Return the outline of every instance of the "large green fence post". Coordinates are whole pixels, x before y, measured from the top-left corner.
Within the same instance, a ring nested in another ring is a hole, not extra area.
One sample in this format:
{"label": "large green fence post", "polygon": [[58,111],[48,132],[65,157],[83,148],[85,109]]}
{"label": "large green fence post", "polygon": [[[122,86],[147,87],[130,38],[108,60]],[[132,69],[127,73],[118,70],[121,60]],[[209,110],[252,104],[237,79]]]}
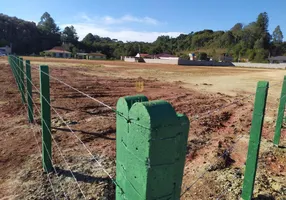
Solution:
{"label": "large green fence post", "polygon": [[32,91],[32,85],[31,70],[30,61],[28,60],[27,59],[25,63],[26,67],[26,77],[27,91],[27,95],[28,111],[28,118],[30,123],[33,123],[34,121],[33,112],[33,108]]}
{"label": "large green fence post", "polygon": [[189,120],[185,115],[177,114],[172,106],[167,101],[148,101],[145,96],[135,96],[131,97],[123,97],[119,99],[117,103],[116,136],[116,180],[117,184],[116,191],[116,200],[125,200],[149,200],[153,199],[168,200],[176,200],[180,199],[181,188],[183,175],[184,165],[186,153],[187,140],[189,129]]}
{"label": "large green fence post", "polygon": [[277,117],[275,131],[274,139],[273,141],[274,145],[279,146],[281,134],[281,130],[283,123],[284,114],[286,99],[286,76],[284,76],[284,80],[283,81],[281,93],[279,105]]}
{"label": "large green fence post", "polygon": [[50,93],[49,74],[49,70],[48,66],[44,65],[40,66],[40,82],[41,110],[41,115],[42,135],[42,157],[43,167],[46,172],[50,172],[53,168],[51,159],[52,159],[51,138],[51,122],[50,101]]}
{"label": "large green fence post", "polygon": [[247,159],[243,185],[242,196],[243,200],[251,200],[253,194],[253,190],[254,186],[257,167],[258,157],[259,153],[261,136],[263,125],[265,110],[266,103],[268,91],[269,83],[265,81],[259,81],[257,87],[253,112],[251,128],[250,133],[250,137],[248,149]]}
{"label": "large green fence post", "polygon": [[23,103],[26,103],[25,94],[25,84],[24,73],[25,75],[24,69],[23,58],[19,58],[19,73],[20,85],[22,100]]}

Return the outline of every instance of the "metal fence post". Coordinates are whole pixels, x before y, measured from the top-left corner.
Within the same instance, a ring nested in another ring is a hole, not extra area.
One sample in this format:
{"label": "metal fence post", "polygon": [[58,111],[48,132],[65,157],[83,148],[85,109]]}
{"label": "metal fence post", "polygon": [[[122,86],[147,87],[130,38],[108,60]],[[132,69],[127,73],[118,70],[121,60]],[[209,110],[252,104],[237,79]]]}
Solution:
{"label": "metal fence post", "polygon": [[50,93],[49,74],[49,70],[48,66],[44,65],[40,66],[40,82],[41,110],[41,116],[42,136],[42,159],[44,171],[48,172],[52,171],[53,168],[51,159],[52,159],[51,137],[51,122],[50,101]]}
{"label": "metal fence post", "polygon": [[116,163],[116,179],[117,183],[116,192],[116,200],[131,200],[136,199],[140,200],[163,199],[175,200],[180,199],[181,188],[184,166],[186,152],[187,140],[189,129],[189,119],[184,115],[177,114],[172,106],[167,101],[152,101],[148,102],[146,96],[135,96],[133,97],[123,97],[118,100],[117,105],[117,109],[116,130],[117,128],[116,143],[117,154]]}
{"label": "metal fence post", "polygon": [[31,70],[30,61],[28,60],[25,61],[26,69],[26,76],[27,92],[27,96],[28,110],[28,114],[29,122],[32,123],[34,122],[33,112],[33,108],[32,91],[32,85]]}
{"label": "metal fence post", "polygon": [[275,131],[274,139],[273,141],[274,145],[279,146],[281,134],[281,130],[283,123],[284,114],[286,99],[286,76],[284,76],[284,80],[283,81],[281,93],[279,105],[277,117]]}
{"label": "metal fence post", "polygon": [[242,196],[243,200],[251,200],[253,193],[253,191],[255,179],[257,167],[258,157],[260,147],[260,143],[263,124],[267,97],[269,83],[266,81],[259,81],[257,85],[253,114],[252,119],[252,123],[250,133],[250,137],[247,157],[246,166],[243,185]]}

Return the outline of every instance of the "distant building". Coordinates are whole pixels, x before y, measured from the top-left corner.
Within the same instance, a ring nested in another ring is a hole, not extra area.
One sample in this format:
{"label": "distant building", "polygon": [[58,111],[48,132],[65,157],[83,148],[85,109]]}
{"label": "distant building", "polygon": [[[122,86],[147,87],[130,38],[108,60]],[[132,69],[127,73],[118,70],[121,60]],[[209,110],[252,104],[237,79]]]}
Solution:
{"label": "distant building", "polygon": [[142,53],[136,53],[138,54],[134,57],[137,58],[152,58],[155,56],[151,55]]}
{"label": "distant building", "polygon": [[2,54],[6,54],[7,55],[12,53],[12,51],[10,47],[8,46],[4,46],[6,47],[0,47],[0,56]]}
{"label": "distant building", "polygon": [[154,58],[157,59],[171,59],[172,60],[179,59],[179,57],[169,54],[165,53],[160,53],[162,54],[158,54],[154,55]]}
{"label": "distant building", "polygon": [[88,53],[76,53],[75,58],[80,59],[88,59]]}
{"label": "distant building", "polygon": [[225,53],[221,55],[220,54],[219,61],[222,62],[232,62],[233,61],[233,57]]}
{"label": "distant building", "polygon": [[62,47],[58,46],[59,47],[55,47],[49,50],[44,51],[44,52],[46,56],[50,55],[51,57],[62,58],[71,58],[71,54],[72,54],[71,52],[67,51]]}
{"label": "distant building", "polygon": [[277,56],[275,57],[271,57],[267,59],[271,62],[269,63],[286,63],[286,56]]}
{"label": "distant building", "polygon": [[106,55],[101,53],[88,53],[87,55],[87,59],[92,60],[106,60]]}

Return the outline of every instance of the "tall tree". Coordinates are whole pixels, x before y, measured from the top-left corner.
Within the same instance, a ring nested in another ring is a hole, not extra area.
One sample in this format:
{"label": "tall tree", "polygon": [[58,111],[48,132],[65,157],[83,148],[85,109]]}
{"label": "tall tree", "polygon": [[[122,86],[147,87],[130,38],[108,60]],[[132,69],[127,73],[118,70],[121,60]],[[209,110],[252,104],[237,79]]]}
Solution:
{"label": "tall tree", "polygon": [[268,16],[269,15],[265,12],[259,14],[256,22],[257,30],[258,37],[257,40],[263,40],[263,47],[264,49],[268,49],[270,44],[271,36],[268,31],[269,20]]}
{"label": "tall tree", "polygon": [[65,27],[64,31],[63,31],[61,36],[62,42],[67,43],[76,44],[78,40],[78,38],[76,30],[73,26],[69,26]]}
{"label": "tall tree", "polygon": [[275,29],[273,33],[273,42],[276,44],[281,44],[283,41],[283,34],[281,30],[279,24]]}
{"label": "tall tree", "polygon": [[241,31],[243,28],[243,24],[241,23],[236,23],[231,29],[232,33],[233,32]]}
{"label": "tall tree", "polygon": [[259,33],[262,33],[260,34],[268,32],[268,28],[269,22],[268,14],[265,12],[261,13],[258,16],[256,23]]}
{"label": "tall tree", "polygon": [[54,34],[59,33],[59,28],[54,21],[54,20],[48,12],[45,12],[41,17],[41,19],[39,23],[38,24],[38,28],[44,31],[45,32]]}

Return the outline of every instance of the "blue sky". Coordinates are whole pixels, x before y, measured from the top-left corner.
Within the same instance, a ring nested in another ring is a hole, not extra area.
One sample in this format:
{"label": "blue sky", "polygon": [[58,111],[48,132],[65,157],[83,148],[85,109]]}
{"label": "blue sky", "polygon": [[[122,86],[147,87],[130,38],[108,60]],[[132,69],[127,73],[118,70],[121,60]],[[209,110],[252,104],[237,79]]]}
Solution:
{"label": "blue sky", "polygon": [[279,24],[286,38],[286,0],[241,0],[237,1],[229,0],[148,0],[141,1],[132,0],[75,0],[50,0],[46,1],[34,0],[14,0],[12,4],[11,1],[1,1],[0,6],[0,13],[2,13],[31,21],[38,22],[41,16],[45,11],[49,12],[55,20],[59,27],[63,29],[66,25],[74,25],[81,40],[89,32],[102,36],[114,38],[126,41],[146,41],[151,42],[161,35],[168,35],[175,37],[182,33],[188,33],[195,31],[206,29],[221,30],[229,30],[235,23],[239,22],[246,24],[256,20],[258,14],[265,11],[269,16],[269,30],[271,34],[276,26]]}

